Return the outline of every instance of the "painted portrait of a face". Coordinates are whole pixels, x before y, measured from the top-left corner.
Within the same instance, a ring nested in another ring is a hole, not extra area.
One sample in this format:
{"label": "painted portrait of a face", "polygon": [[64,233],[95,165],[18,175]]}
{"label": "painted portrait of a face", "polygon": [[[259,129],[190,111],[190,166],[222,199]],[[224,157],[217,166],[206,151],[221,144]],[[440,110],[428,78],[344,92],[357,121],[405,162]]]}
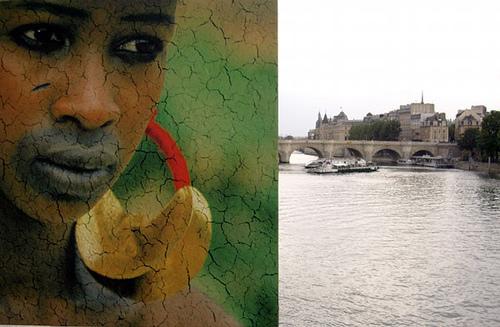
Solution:
{"label": "painted portrait of a face", "polygon": [[[261,39],[275,29],[275,2],[265,1],[259,4],[182,3],[172,0],[107,1],[87,0],[0,0],[0,271],[0,324],[178,326],[233,326],[258,324],[261,307],[270,307],[270,321],[276,321],[276,278],[258,281],[260,275],[276,275],[276,234],[263,235],[262,231],[276,230],[276,165],[273,151],[276,122],[275,83],[275,33]],[[243,283],[236,285],[225,281],[229,273],[235,281],[254,260],[267,264],[243,275]],[[241,10],[250,6],[267,13],[265,31],[251,26],[262,26],[256,15]],[[258,125],[263,116],[267,121],[261,134],[247,127]],[[256,287],[255,297],[243,300],[243,294],[254,294],[245,288]],[[258,59],[242,64],[241,59],[250,55]],[[257,110],[264,110],[265,114],[254,116]],[[238,19],[247,20],[245,28]],[[248,35],[236,35],[245,29]],[[245,203],[260,202],[257,207]]]}

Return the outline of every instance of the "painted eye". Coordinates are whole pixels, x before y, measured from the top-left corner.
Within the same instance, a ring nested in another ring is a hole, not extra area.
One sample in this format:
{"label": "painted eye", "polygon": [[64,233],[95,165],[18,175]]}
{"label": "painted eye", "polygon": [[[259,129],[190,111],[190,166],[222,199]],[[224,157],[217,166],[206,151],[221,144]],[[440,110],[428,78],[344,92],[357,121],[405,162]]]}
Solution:
{"label": "painted eye", "polygon": [[10,33],[11,39],[20,46],[32,51],[35,51],[48,54],[49,53],[65,49],[69,47],[71,43],[71,37],[69,32],[59,25],[47,24],[35,24],[33,25],[27,25],[18,27]]}
{"label": "painted eye", "polygon": [[154,53],[159,51],[160,50],[158,46],[159,45],[154,42],[149,41],[151,40],[139,39],[141,40],[135,40],[128,42],[124,44],[119,47],[120,50],[123,50],[136,53]]}
{"label": "painted eye", "polygon": [[162,41],[154,37],[146,36],[144,37],[131,37],[116,43],[113,47],[113,52],[119,57],[126,62],[131,63],[146,63],[155,60],[158,54],[162,52],[164,47]]}

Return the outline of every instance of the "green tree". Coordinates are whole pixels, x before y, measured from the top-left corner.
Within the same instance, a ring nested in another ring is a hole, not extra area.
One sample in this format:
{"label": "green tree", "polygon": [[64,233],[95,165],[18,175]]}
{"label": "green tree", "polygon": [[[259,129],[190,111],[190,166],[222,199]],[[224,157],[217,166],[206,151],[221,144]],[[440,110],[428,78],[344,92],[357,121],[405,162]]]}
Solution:
{"label": "green tree", "polygon": [[400,123],[401,122],[393,120],[389,120],[386,124],[385,129],[386,133],[384,137],[386,141],[398,141],[401,130]]}
{"label": "green tree", "polygon": [[401,130],[399,121],[389,120],[377,120],[377,121],[359,124],[352,127],[349,133],[349,140],[368,140],[391,141],[397,141],[399,137]]}
{"label": "green tree", "polygon": [[356,125],[352,126],[349,132],[349,139],[352,140],[364,140],[365,138],[365,133],[366,125],[364,124],[360,124],[362,125]]}
{"label": "green tree", "polygon": [[457,141],[458,146],[463,150],[467,151],[467,158],[474,155],[474,151],[478,146],[478,145],[480,134],[478,129],[467,129],[464,133],[462,137],[460,137]]}
{"label": "green tree", "polygon": [[493,162],[498,162],[500,149],[500,111],[493,111],[483,119],[481,126],[481,131],[479,141],[479,146],[484,156],[491,158]]}

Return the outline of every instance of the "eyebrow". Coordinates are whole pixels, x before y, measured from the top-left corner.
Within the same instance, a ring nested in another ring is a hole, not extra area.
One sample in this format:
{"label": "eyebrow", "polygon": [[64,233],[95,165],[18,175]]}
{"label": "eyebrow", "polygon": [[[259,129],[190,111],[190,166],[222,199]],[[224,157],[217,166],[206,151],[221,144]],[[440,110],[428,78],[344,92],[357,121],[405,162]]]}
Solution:
{"label": "eyebrow", "polygon": [[25,2],[16,6],[16,8],[20,8],[28,10],[37,11],[43,11],[59,16],[66,16],[74,18],[82,19],[87,19],[90,17],[90,13],[84,10],[66,6],[57,4],[50,3],[32,2]]}
{"label": "eyebrow", "polygon": [[174,16],[162,14],[150,13],[146,13],[142,14],[135,14],[123,16],[120,21],[127,22],[139,22],[152,24],[156,24],[171,25],[175,24],[175,20]]}

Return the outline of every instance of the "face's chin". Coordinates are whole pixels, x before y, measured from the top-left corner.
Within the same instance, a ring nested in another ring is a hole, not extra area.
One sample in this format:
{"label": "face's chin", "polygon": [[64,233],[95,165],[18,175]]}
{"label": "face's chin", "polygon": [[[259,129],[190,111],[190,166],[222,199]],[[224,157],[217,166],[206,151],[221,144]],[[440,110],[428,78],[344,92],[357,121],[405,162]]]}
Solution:
{"label": "face's chin", "polygon": [[98,198],[86,202],[71,200],[73,201],[63,200],[53,200],[43,195],[37,194],[28,190],[29,198],[33,199],[32,201],[28,202],[21,198],[12,197],[12,192],[5,196],[14,203],[13,204],[31,218],[47,225],[64,225],[71,224],[91,209],[97,202]]}

